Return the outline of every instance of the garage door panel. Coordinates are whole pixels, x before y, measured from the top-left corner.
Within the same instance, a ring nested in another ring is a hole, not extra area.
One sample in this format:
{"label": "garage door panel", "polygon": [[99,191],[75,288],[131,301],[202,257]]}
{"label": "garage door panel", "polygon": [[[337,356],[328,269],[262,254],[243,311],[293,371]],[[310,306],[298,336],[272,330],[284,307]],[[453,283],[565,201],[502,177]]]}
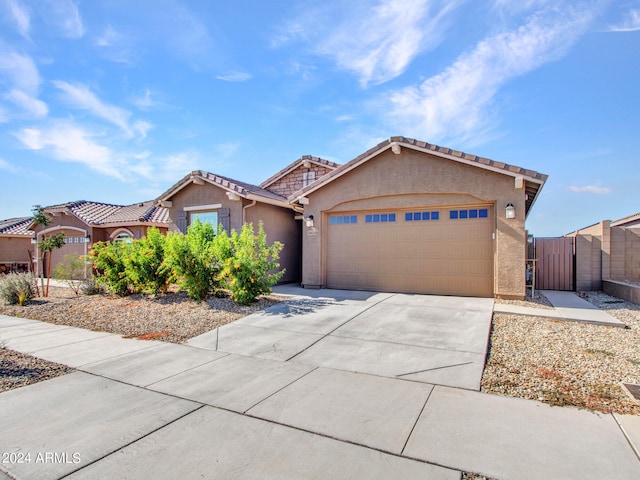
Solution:
{"label": "garage door panel", "polygon": [[366,212],[349,212],[358,217],[358,223],[342,225],[328,224],[326,279],[327,286],[334,288],[381,290],[405,292],[478,296],[493,296],[493,222],[490,208],[486,218],[450,219],[447,208],[441,206],[438,220],[405,222],[405,214],[401,211],[396,212],[396,222],[380,223],[365,223]]}

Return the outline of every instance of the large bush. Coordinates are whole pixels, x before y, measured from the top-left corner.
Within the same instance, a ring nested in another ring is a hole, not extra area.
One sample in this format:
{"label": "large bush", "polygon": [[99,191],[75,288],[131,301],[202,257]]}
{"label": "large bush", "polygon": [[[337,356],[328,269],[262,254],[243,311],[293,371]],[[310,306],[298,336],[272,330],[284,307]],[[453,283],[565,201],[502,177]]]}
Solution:
{"label": "large bush", "polygon": [[128,244],[99,242],[94,245],[92,256],[99,283],[112,293],[123,295],[144,291],[155,293],[165,291],[170,282],[178,281],[191,298],[200,301],[226,287],[231,293],[231,298],[239,304],[249,304],[262,294],[269,293],[272,286],[284,275],[284,270],[278,272],[278,259],[283,246],[279,241],[269,246],[261,223],[255,236],[252,224],[244,224],[240,233],[232,231],[230,238],[221,226],[217,230],[209,223],[202,224],[197,219],[189,228],[187,234],[172,232],[164,236],[155,228],[149,229],[146,237]]}
{"label": "large bush", "polygon": [[286,271],[276,271],[280,266],[278,262],[283,245],[279,242],[274,242],[271,246],[267,245],[266,235],[262,223],[259,224],[258,234],[254,235],[253,224],[244,224],[240,233],[232,231],[231,244],[233,255],[226,259],[221,275],[227,287],[231,293],[231,298],[238,303],[245,305],[255,301],[259,295],[270,293],[272,288]]}
{"label": "large bush", "polygon": [[97,283],[108,291],[117,295],[126,295],[131,292],[129,286],[130,282],[126,272],[125,257],[130,254],[131,249],[131,245],[123,243],[102,242],[98,242],[93,245],[93,249],[91,255],[94,267],[97,273]]}
{"label": "large bush", "polygon": [[197,219],[189,228],[186,235],[178,232],[169,233],[166,238],[166,266],[173,271],[176,277],[180,279],[180,284],[187,292],[190,297],[200,302],[220,288],[220,280],[219,276],[224,260],[231,255],[231,249],[229,239],[223,229],[219,227],[218,231],[209,223],[200,223]]}
{"label": "large bush", "polygon": [[13,305],[18,304],[22,306],[29,300],[35,296],[36,288],[36,278],[30,273],[10,273],[0,277],[0,297],[6,303],[4,304]]}
{"label": "large bush", "polygon": [[153,227],[148,229],[146,236],[138,240],[134,240],[129,246],[128,253],[124,258],[125,274],[129,285],[129,289],[135,292],[143,291],[147,291],[155,294],[166,291],[171,279],[173,271],[164,265],[166,240],[165,236],[161,234],[157,228]]}

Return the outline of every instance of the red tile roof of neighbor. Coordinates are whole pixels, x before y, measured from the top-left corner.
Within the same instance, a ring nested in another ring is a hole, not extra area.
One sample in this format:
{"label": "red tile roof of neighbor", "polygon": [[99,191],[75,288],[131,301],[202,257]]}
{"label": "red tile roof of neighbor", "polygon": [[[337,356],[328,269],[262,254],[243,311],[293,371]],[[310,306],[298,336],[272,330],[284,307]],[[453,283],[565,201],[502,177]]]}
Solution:
{"label": "red tile roof of neighbor", "polygon": [[71,213],[88,225],[103,226],[114,224],[127,224],[143,222],[143,223],[162,224],[168,223],[168,209],[156,205],[155,201],[148,201],[126,206],[117,205],[82,200],[61,204],[44,207],[44,211],[49,213],[60,212]]}
{"label": "red tile roof of neighbor", "polygon": [[0,235],[11,236],[22,236],[29,237],[33,236],[34,232],[28,229],[33,217],[21,217],[19,218],[15,218],[3,220],[0,221]]}

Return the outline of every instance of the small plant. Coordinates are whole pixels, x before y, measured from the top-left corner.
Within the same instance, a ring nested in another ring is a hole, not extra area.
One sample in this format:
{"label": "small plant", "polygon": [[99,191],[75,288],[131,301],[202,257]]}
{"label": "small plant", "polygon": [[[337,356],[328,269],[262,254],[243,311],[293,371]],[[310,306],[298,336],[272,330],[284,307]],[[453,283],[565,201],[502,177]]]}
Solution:
{"label": "small plant", "polygon": [[87,295],[97,295],[103,293],[103,289],[98,282],[96,276],[91,276],[91,277],[82,281],[80,286],[80,290],[82,294]]}
{"label": "small plant", "polygon": [[0,298],[2,298],[7,305],[17,305],[24,306],[24,304],[35,296],[36,288],[36,278],[30,273],[19,273],[21,274],[10,273],[0,279]]}
{"label": "small plant", "polygon": [[63,262],[59,263],[53,271],[53,278],[65,281],[69,287],[73,290],[76,295],[79,295],[82,285],[82,279],[84,275],[86,267],[86,262],[84,256],[80,256],[72,254],[67,254],[64,258]]}

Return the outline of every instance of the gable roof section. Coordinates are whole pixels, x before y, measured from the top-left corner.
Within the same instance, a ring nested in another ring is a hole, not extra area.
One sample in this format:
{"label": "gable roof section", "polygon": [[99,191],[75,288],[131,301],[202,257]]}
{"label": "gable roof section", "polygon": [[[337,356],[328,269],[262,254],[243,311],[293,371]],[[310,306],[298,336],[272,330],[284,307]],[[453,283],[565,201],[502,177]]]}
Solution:
{"label": "gable roof section", "polygon": [[454,150],[414,139],[400,136],[391,137],[346,163],[295,193],[289,197],[289,202],[297,202],[301,198],[315,191],[389,149],[402,148],[407,148],[465,164],[511,176],[515,178],[522,177],[525,183],[525,188],[527,196],[526,205],[526,215],[529,212],[548,176],[535,171]]}
{"label": "gable roof section", "polygon": [[44,207],[44,211],[52,214],[59,213],[72,214],[88,225],[106,227],[106,226],[127,224],[128,225],[141,223],[159,225],[168,224],[168,209],[157,206],[154,201],[141,202],[133,205],[125,206],[80,200],[72,202]]}
{"label": "gable roof section", "polygon": [[22,217],[18,218],[7,219],[0,221],[0,236],[16,236],[33,237],[34,232],[29,229],[32,219],[32,217]]}
{"label": "gable roof section", "polygon": [[611,222],[610,226],[635,226],[640,224],[640,212],[623,217],[617,220]]}
{"label": "gable roof section", "polygon": [[286,198],[256,185],[251,184],[208,172],[198,170],[192,172],[184,177],[170,188],[164,193],[158,197],[157,202],[167,201],[182,189],[195,182],[199,179],[242,197],[251,200],[255,200],[284,207],[291,208]]}
{"label": "gable roof section", "polygon": [[305,162],[309,162],[333,170],[340,166],[340,165],[334,162],[310,155],[304,155],[293,162],[260,184],[260,188],[266,188],[289,173],[297,168]]}

